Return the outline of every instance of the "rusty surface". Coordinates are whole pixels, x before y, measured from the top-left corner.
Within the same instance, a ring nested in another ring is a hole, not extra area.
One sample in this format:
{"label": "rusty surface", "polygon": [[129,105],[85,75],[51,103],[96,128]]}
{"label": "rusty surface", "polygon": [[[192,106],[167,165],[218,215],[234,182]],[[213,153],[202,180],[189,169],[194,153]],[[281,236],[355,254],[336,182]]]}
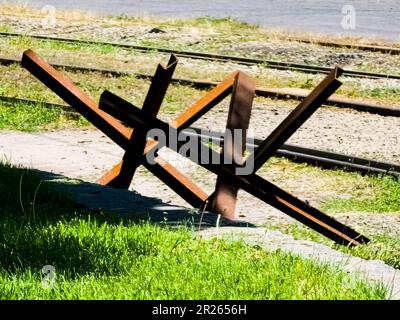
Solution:
{"label": "rusty surface", "polygon": [[[49,88],[66,102],[123,149],[127,149],[133,130],[125,126],[118,120],[99,109],[97,104],[68,78],[56,70],[31,50],[26,50],[23,55],[21,65],[29,71]],[[196,206],[207,198],[204,192],[188,178],[170,165],[162,158],[159,157],[157,164],[148,168],[152,173],[163,181],[173,181],[170,186],[178,194],[192,205]],[[111,180],[120,172],[122,163],[117,165],[102,178],[104,183]],[[154,145],[154,142],[147,143]],[[179,185],[184,182],[186,185]],[[168,169],[172,170],[169,173]]]}
{"label": "rusty surface", "polygon": [[[177,135],[233,92],[228,119],[227,132],[233,129],[247,129],[250,116],[252,100],[254,96],[254,84],[251,79],[239,72],[232,73],[225,80],[179,116],[169,125],[157,119],[156,117],[176,64],[176,59],[172,57],[167,69],[159,68],[146,100],[142,110],[106,90],[102,95],[100,101],[100,107],[74,84],[31,51],[26,51],[23,56],[22,65],[92,123],[126,151],[123,161],[102,177],[102,182],[120,181],[115,185],[126,187],[130,181],[137,166],[142,164],[189,203],[198,208],[203,206],[209,200],[215,199],[214,208],[228,217],[235,218],[234,211],[238,187],[294,218],[340,244],[354,245],[370,241],[352,229],[289,194],[255,173],[276,151],[341,84],[337,79],[343,70],[336,68],[321,83],[270,135],[255,152],[255,166],[252,174],[245,176],[235,175],[235,169],[242,160],[246,137],[242,136],[242,146],[226,139],[224,148],[234,157],[235,161],[232,165],[220,164],[197,163],[218,176],[216,191],[211,198],[188,178],[155,153],[154,164],[150,164],[146,158],[147,153],[153,151],[156,147],[161,148],[162,144],[153,140],[146,141],[146,133],[151,129],[160,129],[166,133],[166,145],[177,153],[184,142],[180,141],[169,141],[171,133]],[[199,143],[200,153],[206,152],[212,158],[218,158],[222,155]],[[132,127],[135,131],[125,126],[122,122]]]}
{"label": "rusty surface", "polygon": [[337,78],[344,71],[336,66],[325,78],[280,124],[263,142],[257,149],[255,152],[254,161],[255,162],[254,167],[256,171],[288,140],[300,127],[342,84]]}
{"label": "rusty surface", "polygon": [[[138,141],[139,144],[132,146],[134,154],[132,158],[126,160],[126,164],[129,169],[133,166],[136,167],[143,164],[148,170],[178,194],[191,205],[196,208],[201,208],[208,199],[208,195],[199,187],[160,156],[157,155],[154,159],[155,164],[149,164],[145,158],[147,154],[153,150],[158,144],[155,140],[150,140],[146,143],[145,139],[148,131],[141,126],[136,126],[133,135],[134,137],[138,130],[141,135],[141,141]],[[104,95],[99,104],[112,104],[114,108],[122,108],[129,112],[133,106],[124,100],[118,97],[114,97],[113,99],[108,99]],[[119,175],[121,171],[120,165],[124,162],[121,162],[110,171],[105,174],[108,175],[112,178]],[[143,109],[141,110],[147,116],[152,118],[155,116]]]}
{"label": "rusty surface", "polygon": [[[141,165],[140,160],[145,148],[147,131],[145,131],[140,127],[134,129],[134,131],[130,139],[128,146],[125,151],[122,161],[109,172],[106,173],[99,181],[112,187],[128,189],[131,183],[137,167]],[[166,93],[178,61],[173,54],[166,68],[159,64],[152,81],[143,105],[142,110],[151,117],[156,117],[158,113]]]}
{"label": "rusty surface", "polygon": [[99,109],[97,103],[93,101],[90,97],[75,85],[70,79],[63,75],[42,59],[31,50],[27,50],[23,54],[21,65],[42,82],[62,99],[70,105],[95,126],[99,128],[113,141],[123,148],[125,148],[133,130],[125,126],[119,121]]}
{"label": "rusty surface", "polygon": [[[252,103],[254,96],[255,84],[252,78],[241,72],[235,72],[231,74],[222,82],[198,101],[179,115],[175,120],[171,121],[171,126],[175,128],[184,129],[192,124],[228,95],[232,93],[227,126],[227,130],[230,132],[234,129],[242,129],[243,135],[239,144],[232,141],[226,145],[228,157],[236,158],[238,163],[241,163],[243,159],[242,155],[246,144],[246,131],[248,127],[250,119]],[[232,220],[236,218],[235,210],[238,188],[218,178],[216,185],[216,191],[211,198],[207,197],[205,198],[211,205],[212,210],[216,212],[221,213],[224,217]],[[150,140],[145,148],[144,154],[147,154],[157,147],[157,143]],[[114,103],[129,108],[122,99],[113,96],[113,101],[106,101],[110,104]],[[201,197],[206,194],[200,192],[201,188],[196,187],[192,182],[191,187]],[[161,175],[157,176],[165,183],[169,185],[175,184],[174,179],[161,179]],[[149,168],[153,167],[136,155],[137,161]],[[117,174],[120,167],[115,167],[112,172],[107,174],[113,177],[113,174]],[[188,189],[182,185],[179,189],[182,194],[187,197],[182,190]],[[136,164],[134,159],[128,168]],[[240,146],[240,150],[235,149],[236,145]],[[187,179],[179,179],[185,183]],[[205,203],[201,203],[200,207],[204,207]]]}
{"label": "rusty surface", "polygon": [[196,121],[225,98],[232,92],[232,88],[236,77],[239,72],[234,72],[229,75],[220,83],[194,104],[188,108],[183,112],[172,122],[171,121],[171,126],[177,128],[184,128],[188,127]]}
{"label": "rusty surface", "polygon": [[208,198],[208,194],[195,184],[188,178],[180,173],[176,168],[160,157],[158,155],[154,160],[158,165],[150,165],[147,161],[143,161],[143,165],[150,171],[154,174],[156,172],[156,176],[178,194],[186,201],[195,208],[202,208],[206,202]]}
{"label": "rusty surface", "polygon": [[[232,166],[241,165],[244,160],[243,155],[246,148],[247,132],[249,125],[253,101],[255,93],[255,83],[253,79],[240,71],[235,77],[235,81],[233,85],[231,100],[229,109],[224,142],[222,152],[223,155],[232,160]],[[210,200],[211,205],[211,210],[222,214],[225,218],[233,220],[238,218],[235,212],[238,192],[239,188],[222,177],[218,176],[215,191]],[[239,129],[240,137],[238,142],[234,130]]]}
{"label": "rusty surface", "polygon": [[[344,245],[352,246],[369,242],[369,239],[347,226],[296,198],[254,173],[248,176],[236,176],[232,168],[223,164],[219,165],[207,164],[197,161],[200,165],[231,183],[248,192],[263,201],[273,206],[338,243]],[[117,103],[108,104],[107,101],[119,100],[122,99],[106,90],[101,97],[101,109],[120,119],[124,119],[127,124],[133,127],[141,126],[149,130],[156,128],[165,132],[171,132],[176,131],[174,134],[178,135],[181,130],[172,127],[158,119],[149,117],[139,109],[133,106],[130,108],[122,107]],[[166,135],[166,145],[178,153],[183,142],[173,143],[169,141],[169,135]],[[208,149],[200,152],[211,152],[211,155],[216,152],[201,144],[200,149]]]}
{"label": "rusty surface", "polygon": [[[198,208],[204,207],[205,202],[208,201],[208,196],[205,192],[177,170],[160,157],[156,157],[155,161],[170,173],[165,175],[165,172],[157,167],[150,165],[145,161],[138,163],[136,159],[142,159],[135,154],[130,161],[125,161],[127,170],[129,173],[128,179],[124,181],[119,180],[120,174],[123,169],[123,160],[97,181],[100,183],[118,187],[127,188],[134,174],[134,170],[140,163],[144,165],[153,173],[157,172],[157,177],[169,186],[173,186],[173,190],[179,194],[191,205]],[[228,76],[221,83],[195,103],[180,114],[175,120],[171,122],[172,126],[180,129],[188,127],[192,124],[231,93],[234,82],[239,73],[235,72]],[[167,86],[163,85],[172,78],[172,73],[165,75],[162,81],[158,80],[157,74],[159,75],[174,69],[176,65],[176,59],[172,60],[172,56],[168,66],[174,66],[165,70],[159,68],[156,73],[156,77],[157,81],[153,81],[147,96],[148,98],[155,97],[157,103],[161,103],[165,94]],[[157,142],[153,140],[149,140],[145,146],[144,155],[150,152],[157,146]],[[147,110],[147,106],[153,106],[155,103],[148,103],[147,97],[142,110]],[[157,90],[160,85],[162,91]],[[197,196],[192,196],[193,191]],[[188,190],[192,190],[188,195]],[[135,137],[136,131],[133,135]]]}

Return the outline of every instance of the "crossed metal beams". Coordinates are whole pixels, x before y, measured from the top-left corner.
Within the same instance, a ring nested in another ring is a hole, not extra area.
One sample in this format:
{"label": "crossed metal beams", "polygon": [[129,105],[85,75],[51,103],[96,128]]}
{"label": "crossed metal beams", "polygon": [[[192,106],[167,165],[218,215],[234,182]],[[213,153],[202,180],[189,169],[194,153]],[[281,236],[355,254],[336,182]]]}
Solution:
{"label": "crossed metal beams", "polygon": [[[166,69],[159,65],[142,109],[137,108],[119,97],[107,91],[102,94],[100,101],[100,108],[68,79],[63,76],[29,49],[23,54],[22,65],[125,150],[124,158],[120,163],[102,177],[99,182],[117,187],[128,188],[137,167],[142,164],[194,207],[200,207],[209,202],[211,209],[222,214],[229,219],[235,219],[235,209],[237,192],[239,187],[340,244],[355,245],[370,241],[352,229],[328,216],[298,199],[259,176],[255,173],[275,152],[317,109],[342,84],[337,78],[343,71],[339,68],[334,69],[320,84],[271,134],[254,153],[254,172],[246,176],[237,176],[234,169],[243,164],[243,149],[244,143],[239,144],[234,140],[225,139],[224,150],[235,159],[233,165],[220,164],[218,165],[198,162],[201,166],[218,175],[215,192],[209,196],[175,168],[157,154],[154,165],[150,165],[145,158],[146,154],[156,147],[160,147],[160,142],[145,139],[147,132],[152,129],[160,129],[167,133],[175,132],[176,136],[225,98],[232,93],[227,125],[227,138],[233,136],[228,134],[232,129],[247,129],[250,117],[255,87],[253,80],[242,72],[236,72],[230,75],[222,82],[179,116],[169,125],[156,118],[176,65],[177,59],[172,56]],[[169,134],[165,145],[177,152],[182,143],[169,141]],[[200,150],[218,158],[219,154],[200,143]],[[121,122],[135,128],[134,132],[126,127]],[[242,142],[247,139],[244,133],[241,138]]]}
{"label": "crossed metal beams", "polygon": [[[328,216],[298,199],[259,176],[253,173],[247,176],[239,176],[235,174],[231,167],[223,164],[218,165],[202,163],[200,160],[199,164],[208,170],[223,178],[228,182],[246,191],[267,203],[273,206],[338,243],[346,245],[355,245],[368,242],[369,240],[352,229]],[[115,117],[124,120],[128,125],[136,127],[141,126],[148,130],[157,129],[170,133],[176,130],[172,136],[176,136],[183,131],[178,129],[178,130],[155,118],[151,118],[147,116],[138,108],[134,106],[117,96],[107,91],[102,94],[100,101],[100,109],[106,111]],[[175,143],[169,140],[169,135],[166,135],[166,146],[177,152],[183,144],[182,142]],[[212,157],[218,157],[215,152],[202,144],[199,147],[205,150],[200,150],[200,153],[210,152]]]}
{"label": "crossed metal beams", "polygon": [[[29,71],[55,93],[67,103],[79,112],[89,121],[123,149],[127,151],[133,132],[133,130],[125,126],[113,117],[99,109],[97,104],[86,94],[81,90],[69,79],[55,69],[31,50],[26,50],[23,55],[21,65]],[[187,177],[181,173],[164,159],[159,156],[154,160],[157,164],[149,166],[147,162],[142,163],[146,168],[172,189],[191,205],[194,207],[201,207],[209,196]],[[111,172],[101,178],[103,182],[112,181],[115,176],[119,173],[119,167],[123,164],[119,163],[114,169],[117,174]],[[161,65],[158,70],[164,69]]]}
{"label": "crossed metal beams", "polygon": [[[23,55],[21,64],[25,68],[74,108],[99,129],[126,151],[123,160],[99,179],[98,182],[102,184],[122,188],[128,187],[138,163],[134,160],[130,165],[124,166],[136,152],[134,146],[136,139],[132,129],[127,128],[114,118],[100,110],[95,102],[63,75],[42,59],[31,50],[27,50]],[[232,95],[228,125],[228,130],[233,129],[242,120],[244,125],[249,122],[252,100],[254,96],[255,85],[252,79],[240,72],[234,72],[226,77],[226,79],[182,113],[171,123],[174,128],[187,128],[224,99],[230,94]],[[204,191],[159,155],[154,160],[157,165],[149,165],[147,161],[141,162],[146,168],[171,188],[191,205],[198,208],[203,207],[207,203],[211,204],[209,208],[213,209],[217,207],[224,216],[231,219],[235,218],[234,206],[236,202],[237,188],[227,189],[223,181],[219,180],[217,184],[215,201],[211,199]],[[143,107],[146,113],[156,115],[158,111],[176,65],[176,59],[173,55],[166,69],[159,64]],[[157,144],[153,141],[146,142],[145,153],[150,152]],[[229,196],[231,200],[228,207],[224,202]]]}

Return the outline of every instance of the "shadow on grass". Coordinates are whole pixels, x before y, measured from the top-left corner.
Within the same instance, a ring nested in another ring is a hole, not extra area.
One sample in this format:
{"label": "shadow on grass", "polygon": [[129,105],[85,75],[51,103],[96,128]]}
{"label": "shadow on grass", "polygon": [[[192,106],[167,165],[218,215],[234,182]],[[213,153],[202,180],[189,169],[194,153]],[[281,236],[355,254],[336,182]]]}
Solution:
{"label": "shadow on grass", "polygon": [[91,273],[102,274],[118,274],[145,256],[156,255],[164,248],[170,246],[172,251],[174,247],[193,236],[187,230],[200,228],[214,227],[219,221],[220,225],[254,227],[246,222],[232,222],[222,219],[218,220],[218,215],[208,212],[201,212],[167,204],[156,198],[143,196],[135,192],[115,189],[68,178],[48,172],[15,168],[8,165],[0,165],[0,268],[12,274],[28,269],[39,270],[45,265],[52,265],[59,271],[69,277]]}

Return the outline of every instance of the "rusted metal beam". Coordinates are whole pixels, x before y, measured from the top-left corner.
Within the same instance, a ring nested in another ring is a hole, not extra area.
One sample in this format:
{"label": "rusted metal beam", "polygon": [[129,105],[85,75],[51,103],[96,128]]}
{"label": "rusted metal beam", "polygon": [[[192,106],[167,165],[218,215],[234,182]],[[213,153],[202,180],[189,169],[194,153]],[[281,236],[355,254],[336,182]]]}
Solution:
{"label": "rusted metal beam", "polygon": [[[253,101],[255,93],[255,84],[254,80],[243,72],[240,72],[236,75],[233,87],[229,109],[224,142],[222,151],[223,157],[232,160],[232,165],[237,166],[242,165],[244,161],[243,155],[246,148],[247,132],[249,125]],[[238,219],[235,212],[238,192],[239,188],[222,177],[218,176],[215,191],[211,200],[211,210],[221,213],[223,217],[232,220]],[[236,136],[240,133],[240,137]]]}
{"label": "rusted metal beam", "polygon": [[[152,166],[145,161],[141,162],[145,167],[185,199],[188,203],[197,208],[203,208],[209,197],[205,192],[163,159],[157,156],[154,160],[159,166]],[[196,121],[203,115],[215,106],[232,92],[233,85],[239,73],[240,72],[234,72],[229,75],[219,84],[195,103],[189,107],[179,115],[170,123],[173,127],[182,129],[188,127]],[[121,171],[123,162],[121,162],[104,175],[99,181],[99,183],[106,184],[113,180]],[[144,154],[151,152],[157,146],[157,142],[150,140],[145,147]],[[136,166],[138,160],[133,160],[131,164],[126,164]],[[143,109],[145,109],[145,104]]]}
{"label": "rusted metal beam", "polygon": [[[159,156],[154,159],[159,165],[170,173],[167,174],[157,166],[151,166],[146,162],[141,163],[148,169],[153,172],[157,172],[157,177],[173,189],[182,196],[184,194],[187,201],[193,206],[199,208],[203,207],[209,196],[186,177],[179,174],[178,170],[169,164]],[[171,123],[173,127],[186,128],[192,124],[231,93],[234,82],[239,73],[235,72],[226,77],[223,81],[199,100],[184,111],[174,120]],[[100,183],[127,188],[129,185],[127,180],[121,186],[121,181],[113,182],[121,173],[123,166],[123,161],[121,161],[97,181]],[[151,97],[158,95],[158,102],[162,102],[161,94],[156,91],[157,85],[160,81],[153,82],[147,97]],[[137,153],[130,161],[125,161],[127,170],[131,170],[139,165],[136,159],[141,159],[141,157],[136,157]],[[144,154],[151,152],[153,148],[157,147],[157,142],[150,140],[145,147]],[[153,104],[144,102],[143,110],[147,110],[146,106]],[[164,77],[171,79],[172,74],[170,74]],[[165,86],[160,89],[165,92],[167,88]],[[170,61],[169,65],[173,65],[176,61]],[[197,195],[193,198],[193,192]],[[188,189],[192,191],[188,193]]]}
{"label": "rusted metal beam", "polygon": [[[175,120],[171,121],[171,126],[175,128],[184,129],[192,124],[208,111],[233,92],[229,114],[228,126],[230,131],[235,128],[240,129],[247,129],[250,118],[252,102],[254,95],[255,85],[253,80],[242,72],[234,72],[229,75],[218,85],[199,100],[180,114]],[[217,200],[213,202],[213,209],[218,212],[224,215],[224,217],[233,219],[237,193],[238,189],[225,183],[220,179],[217,183]],[[107,181],[114,179],[118,176],[122,169],[122,161],[103,177],[101,178],[100,182]],[[127,162],[127,168],[135,167],[141,163],[152,170],[156,170],[145,161],[141,161],[143,157],[137,157],[138,153]],[[201,193],[199,188],[192,183],[190,186],[203,201],[196,201],[200,203],[194,207],[204,207],[206,201],[211,201],[206,193]],[[149,141],[146,146],[144,154],[147,154],[157,147],[157,142]],[[168,185],[176,185],[176,181],[167,178],[158,171],[159,178]],[[108,101],[109,104],[114,103],[119,104],[129,109],[129,105],[125,104],[123,99],[118,100],[114,99],[113,101]],[[241,145],[245,147],[246,136],[243,136]],[[186,189],[182,184],[178,189],[182,192]],[[134,148],[141,150],[141,145]],[[179,178],[178,181],[184,182],[184,179]],[[229,206],[224,207],[224,203],[228,204],[229,199]],[[166,161],[159,161],[163,164]],[[157,156],[155,161],[158,161]],[[135,129],[137,131],[140,127]],[[119,185],[122,183],[118,181]],[[124,186],[126,187],[127,181]]]}
{"label": "rusted metal beam", "polygon": [[208,194],[204,192],[201,188],[194,183],[173,166],[165,160],[158,155],[154,160],[156,164],[154,165],[149,164],[147,161],[142,161],[142,165],[168,186],[173,190],[193,207],[196,208],[203,208],[209,196]]}
{"label": "rusted metal beam", "polygon": [[233,85],[238,74],[238,72],[233,72],[225,78],[222,82],[217,85],[210,91],[199,100],[184,111],[179,115],[176,118],[172,123],[171,121],[171,126],[177,128],[184,128],[188,127],[203,116],[206,113],[228,96],[232,91]]}
{"label": "rusted metal beam", "polygon": [[[202,207],[208,198],[208,194],[207,194],[187,177],[181,173],[174,167],[157,154],[154,159],[155,165],[150,165],[146,160],[147,153],[151,152],[159,143],[152,140],[148,141],[146,145],[143,143],[148,131],[139,126],[135,128],[133,135],[134,137],[136,130],[140,130],[143,144],[137,146],[138,150],[136,158],[127,160],[127,165],[133,164],[137,166],[141,164],[145,166],[149,171],[166,184],[192,206],[198,208]],[[125,108],[128,113],[133,106],[124,100],[120,98],[107,101],[108,104],[113,104],[115,108]],[[112,177],[119,174],[120,170],[119,166],[123,163],[122,162],[112,169],[114,170],[107,173]],[[147,111],[142,110],[148,117],[153,117]]]}
{"label": "rusted metal beam", "polygon": [[[230,166],[209,164],[198,161],[200,165],[228,181],[289,215],[317,231],[336,242],[345,245],[354,246],[362,243],[366,243],[370,240],[351,228],[328,216],[317,209],[294,197],[262,178],[253,173],[247,176],[240,176],[236,175]],[[120,106],[122,99],[108,91],[104,91],[100,100],[100,108],[117,118],[125,121],[129,126],[136,127],[140,126],[147,130],[156,129],[163,130],[166,134],[166,146],[177,152],[183,144],[182,142],[170,141],[169,133],[174,132],[173,136],[177,136],[181,130],[173,128],[167,124],[155,118],[149,117],[139,109],[133,106],[129,108]],[[215,152],[212,150],[200,143],[200,152],[210,152],[212,157]],[[125,104],[130,105],[126,101]]]}
{"label": "rusted metal beam", "polygon": [[370,242],[369,239],[356,231],[322,212],[297,198],[263,178],[255,174],[244,177],[251,186],[258,186],[254,189],[252,191],[255,196],[288,215],[334,241],[343,245],[356,245]]}
{"label": "rusted metal beam", "polygon": [[[137,168],[141,163],[137,160],[140,160],[146,144],[146,136],[147,132],[142,130],[140,127],[135,129],[131,137],[127,148],[123,157],[122,161],[109,172],[99,179],[99,182],[114,187],[119,188],[128,189],[132,181],[135,172]],[[143,105],[142,110],[151,117],[156,117],[163,101],[177,64],[177,58],[172,55],[166,68],[159,64],[152,81]]]}
{"label": "rusted metal beam", "polygon": [[342,84],[337,78],[342,74],[343,70],[337,67],[330,72],[330,73],[284,120],[261,144],[255,151],[254,162],[254,167],[256,171],[288,140],[300,127]]}
{"label": "rusted metal beam", "polygon": [[[255,153],[254,160],[254,170],[257,171],[283,144],[318,108],[342,83],[336,79],[343,70],[339,68],[335,68],[310,94],[270,135],[268,138],[263,141]],[[226,182],[221,182],[220,176],[217,180],[217,187],[216,192],[211,195],[209,200],[212,205],[210,208],[218,212],[223,212],[225,217],[231,219],[236,219],[235,208],[238,187]],[[236,121],[236,127],[240,126],[241,121],[246,125],[246,119],[240,121]],[[245,88],[241,88],[238,92],[243,96],[246,92]],[[230,121],[228,117],[228,127],[230,127],[229,122]],[[236,112],[241,109],[237,107]],[[246,98],[250,100],[250,95]],[[241,145],[244,146],[244,140]],[[251,103],[250,108],[251,111]]]}
{"label": "rusted metal beam", "polygon": [[[103,178],[112,181],[118,176],[121,180],[116,184],[125,187],[129,183],[137,166],[141,163],[193,206],[200,207],[210,198],[198,186],[155,153],[154,165],[147,162],[146,155],[156,147],[162,147],[161,142],[146,141],[146,135],[149,129],[160,129],[166,133],[166,145],[177,152],[184,143],[178,140],[171,143],[169,134],[175,133],[177,137],[181,131],[189,126],[233,91],[227,131],[242,125],[247,129],[254,92],[254,85],[246,79],[242,84],[240,80],[241,73],[233,73],[222,83],[183,113],[170,125],[158,120],[156,116],[166,91],[169,81],[158,83],[157,76],[154,85],[154,96],[149,94],[148,107],[141,110],[122,99],[106,91],[101,95],[100,105],[107,113],[101,110],[84,92],[79,89],[68,79],[55,70],[31,51],[26,51],[21,64],[30,71],[56,93],[114,141],[127,151],[121,164],[117,166]],[[236,198],[237,188],[241,188],[337,242],[342,244],[354,245],[370,241],[355,231],[296,198],[254,173],[306,120],[341,84],[336,78],[343,71],[337,68],[327,77],[261,145],[255,154],[255,169],[252,174],[245,176],[236,175],[235,170],[241,161],[243,150],[234,144],[224,146],[231,148],[228,152],[240,159],[232,165],[219,165],[197,162],[202,166],[219,176],[215,196],[215,209],[233,215]],[[222,156],[200,143],[200,154],[205,152],[214,158]],[[136,128],[137,135],[132,134],[133,130],[126,127],[122,122]],[[220,189],[223,184],[233,188],[229,189]],[[172,74],[166,77],[171,79]]]}
{"label": "rusted metal beam", "polygon": [[99,110],[97,103],[92,100],[89,96],[80,89],[68,78],[56,70],[49,64],[31,50],[28,50],[23,53],[21,65],[59,96],[63,100],[70,105],[95,126],[100,129],[112,140],[120,146],[125,149],[129,140],[133,130],[123,125],[122,123],[103,111]]}
{"label": "rusted metal beam", "polygon": [[[132,135],[133,130],[125,126],[118,120],[99,109],[97,104],[85,93],[81,90],[68,78],[56,70],[49,64],[31,50],[27,50],[23,54],[21,65],[29,71],[61,98],[70,105],[124,150],[128,148],[130,139]],[[191,205],[199,208],[209,196],[196,185],[187,177],[174,168],[163,159],[158,157],[156,165],[149,167],[151,172],[163,181],[174,181],[169,185],[178,194]],[[121,171],[120,163],[112,169],[104,179],[111,179]],[[151,141],[147,144],[154,144]]]}

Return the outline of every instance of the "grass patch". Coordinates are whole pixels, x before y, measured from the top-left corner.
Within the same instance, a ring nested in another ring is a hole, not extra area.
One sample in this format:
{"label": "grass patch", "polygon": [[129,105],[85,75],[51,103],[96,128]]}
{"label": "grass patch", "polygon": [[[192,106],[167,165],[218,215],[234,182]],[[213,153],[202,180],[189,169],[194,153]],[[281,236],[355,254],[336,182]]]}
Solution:
{"label": "grass patch", "polygon": [[37,104],[21,102],[14,103],[0,102],[0,129],[5,129],[25,131],[34,131],[42,129],[60,129],[73,126],[78,127],[89,125],[87,121],[81,117],[65,112],[57,106],[49,107],[40,103]]}
{"label": "grass patch", "polygon": [[8,25],[1,23],[0,24],[0,32],[10,32],[8,33],[12,32],[12,28]]}
{"label": "grass patch", "polygon": [[285,158],[279,157],[272,157],[259,171],[271,179],[280,186],[297,196],[305,198],[314,198],[319,199],[318,203],[313,203],[321,209],[329,213],[361,212],[372,213],[377,213],[400,212],[400,179],[387,175],[365,175],[355,172],[350,172],[340,169],[336,169],[328,170],[305,163],[295,163]]}
{"label": "grass patch", "polygon": [[[72,43],[61,41],[55,41],[43,39],[38,39],[32,38],[28,36],[21,36],[17,37],[11,37],[9,40],[9,44],[20,51],[24,51],[28,48],[39,48],[45,52],[50,51],[67,51],[72,53],[77,52],[90,52],[100,54],[114,54],[122,49],[120,49],[114,46],[107,44],[101,44],[79,43]],[[87,39],[92,41],[94,39]],[[80,40],[85,40],[83,39],[77,39]]]}
{"label": "grass patch", "polygon": [[[188,21],[182,21],[182,19],[180,23],[183,25],[187,25],[187,22],[191,26],[208,27],[212,26],[222,31],[226,31],[227,28],[231,29],[251,31],[260,30],[261,28],[255,25],[240,21],[233,17],[225,17],[219,18],[207,16],[199,17],[191,19],[188,19]],[[175,23],[179,23],[180,20],[175,20]]]}
{"label": "grass patch", "polygon": [[375,98],[384,98],[399,97],[400,95],[400,88],[375,88],[371,90],[370,95]]}
{"label": "grass patch", "polygon": [[[280,252],[269,253],[258,247],[247,246],[240,242],[229,243],[221,240],[204,241],[197,238],[186,228],[171,229],[146,222],[137,222],[108,217],[103,215],[92,216],[78,210],[67,200],[55,192],[34,173],[1,164],[0,202],[0,290],[2,299],[384,299],[386,293],[382,286],[370,286],[342,272]],[[41,270],[44,265],[54,265],[56,272],[55,289],[44,289],[41,283],[43,276]]]}
{"label": "grass patch", "polygon": [[[361,188],[355,187],[350,198],[346,199],[332,198],[325,201],[321,209],[333,212],[343,212],[354,211],[379,213],[392,212],[400,212],[400,182],[397,178],[393,178],[389,176],[371,176],[369,177],[365,177],[367,184]],[[367,195],[365,193],[365,187],[373,191]]]}
{"label": "grass patch", "polygon": [[[105,89],[107,89],[124,98],[138,107],[142,106],[150,85],[150,81],[138,78],[133,75],[115,76],[105,75],[97,72],[74,73],[63,70],[61,72],[71,78],[77,86],[90,96],[96,102]],[[2,110],[2,114],[0,118],[4,124],[0,124],[0,128],[26,130],[20,120],[39,114],[30,124],[26,124],[29,130],[45,128],[53,126],[53,128],[61,128],[75,125],[79,126],[88,124],[79,117],[78,121],[70,121],[71,116],[61,110],[57,112],[57,107],[48,110],[42,105],[33,106],[35,105],[0,103],[0,110]],[[0,71],[4,71],[3,77],[0,81],[0,95],[11,97],[17,97],[25,99],[32,99],[38,101],[45,101],[57,104],[66,104],[63,101],[39,81],[30,77],[25,70],[14,64],[10,67],[0,67]],[[176,113],[191,105],[195,100],[200,98],[206,92],[191,87],[175,83],[170,85],[165,99],[162,106],[161,113]],[[17,84],[14,82],[17,77]],[[156,64],[153,67],[155,70]]]}

